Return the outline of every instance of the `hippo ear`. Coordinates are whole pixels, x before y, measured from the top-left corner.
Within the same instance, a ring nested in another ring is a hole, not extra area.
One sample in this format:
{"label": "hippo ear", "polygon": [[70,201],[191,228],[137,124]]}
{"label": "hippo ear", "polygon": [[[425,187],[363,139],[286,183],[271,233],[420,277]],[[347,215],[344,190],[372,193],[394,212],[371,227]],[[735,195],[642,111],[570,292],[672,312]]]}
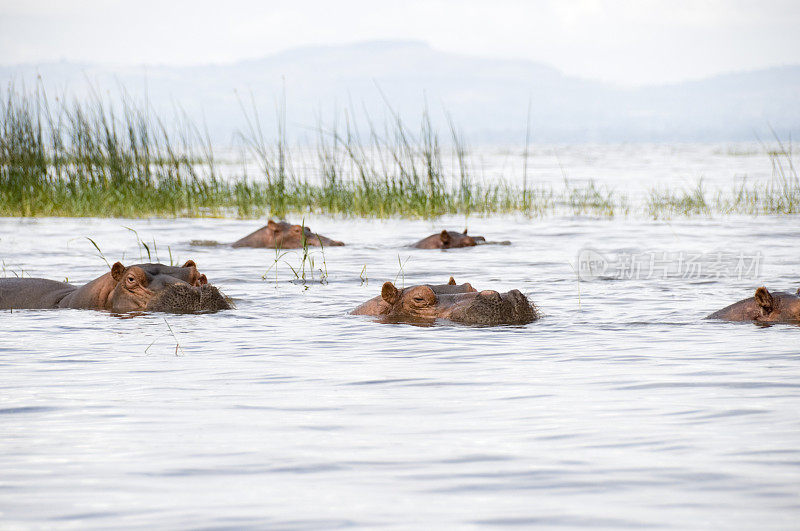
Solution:
{"label": "hippo ear", "polygon": [[450,238],[449,234],[447,230],[443,230],[440,234],[440,238],[442,242],[446,244],[450,242]]}
{"label": "hippo ear", "polygon": [[384,301],[392,305],[398,301],[400,297],[400,292],[391,282],[387,282],[383,284],[381,292],[381,296]]}
{"label": "hippo ear", "polygon": [[467,235],[468,230],[467,229],[466,227],[463,232],[463,235]]}
{"label": "hippo ear", "polygon": [[456,282],[453,276],[451,276],[449,280],[448,285],[456,285]]}
{"label": "hippo ear", "polygon": [[111,275],[114,280],[118,282],[122,278],[125,268],[125,266],[121,262],[117,262],[112,265],[111,271]]}
{"label": "hippo ear", "polygon": [[196,263],[192,260],[188,260],[180,267],[184,268],[191,267],[195,267],[196,269]]}
{"label": "hippo ear", "polygon": [[207,278],[205,274],[201,274],[198,279],[197,281],[202,287],[202,285],[206,285],[208,282]]}
{"label": "hippo ear", "polygon": [[267,224],[267,226],[269,229],[274,231],[275,230],[278,228],[278,224],[276,223],[271,219],[270,219]]}
{"label": "hippo ear", "polygon": [[757,305],[760,307],[761,314],[765,316],[772,312],[774,305],[774,301],[772,296],[765,287],[762,286],[756,290],[754,297]]}

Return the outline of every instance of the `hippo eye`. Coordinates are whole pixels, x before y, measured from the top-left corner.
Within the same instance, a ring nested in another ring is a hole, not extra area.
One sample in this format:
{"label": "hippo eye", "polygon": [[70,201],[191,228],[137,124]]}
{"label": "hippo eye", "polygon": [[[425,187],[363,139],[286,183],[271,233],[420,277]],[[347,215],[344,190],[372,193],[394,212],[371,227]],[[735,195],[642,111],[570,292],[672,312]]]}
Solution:
{"label": "hippo eye", "polygon": [[425,301],[424,297],[418,296],[416,297],[415,297],[412,299],[416,302],[421,303],[425,302]]}

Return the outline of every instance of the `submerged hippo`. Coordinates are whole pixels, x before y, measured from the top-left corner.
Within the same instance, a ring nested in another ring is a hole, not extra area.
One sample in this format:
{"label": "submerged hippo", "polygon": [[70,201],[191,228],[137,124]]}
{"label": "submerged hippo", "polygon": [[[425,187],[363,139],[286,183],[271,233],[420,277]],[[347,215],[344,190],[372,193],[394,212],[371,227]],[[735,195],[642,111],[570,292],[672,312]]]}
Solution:
{"label": "submerged hippo", "polygon": [[[383,300],[382,295],[379,295],[362,304],[350,313],[357,315],[366,315],[377,316],[387,314],[391,306]],[[437,294],[447,294],[476,292],[477,290],[468,283],[458,285],[452,275],[447,284],[427,285]]]}
{"label": "submerged hippo", "polygon": [[336,246],[343,246],[343,243],[312,232],[308,227],[300,225],[294,225],[284,222],[276,222],[270,219],[267,225],[233,243],[233,247],[275,248],[286,249],[304,247],[304,243],[309,246],[325,247]]}
{"label": "submerged hippo", "polygon": [[469,284],[456,285],[451,276],[450,283],[441,285],[421,285],[398,289],[390,281],[383,284],[380,296],[364,303],[351,312],[354,315],[367,315],[383,317],[390,321],[426,321],[431,322],[437,319],[445,319],[464,324],[479,325],[526,324],[539,319],[538,309],[521,292],[514,290],[501,294],[496,291],[486,290],[479,292]]}
{"label": "submerged hippo", "polygon": [[795,294],[787,293],[771,293],[764,287],[760,287],[755,292],[754,297],[742,300],[709,315],[707,319],[718,319],[732,321],[782,322],[800,322],[800,288]]}
{"label": "submerged hippo", "polygon": [[199,273],[194,262],[190,260],[180,267],[167,266],[162,264],[139,264],[126,267],[118,261],[111,267],[111,271],[80,287],[63,282],[37,278],[0,278],[0,309],[44,309],[65,308],[106,310],[118,313],[136,311],[157,311],[179,313],[202,311],[214,311],[232,308],[227,298],[216,288],[208,284],[206,276]]}
{"label": "submerged hippo", "polygon": [[423,239],[412,245],[412,247],[422,249],[445,249],[475,246],[486,242],[485,238],[481,236],[468,236],[466,228],[462,233],[444,230],[440,233],[434,234]]}

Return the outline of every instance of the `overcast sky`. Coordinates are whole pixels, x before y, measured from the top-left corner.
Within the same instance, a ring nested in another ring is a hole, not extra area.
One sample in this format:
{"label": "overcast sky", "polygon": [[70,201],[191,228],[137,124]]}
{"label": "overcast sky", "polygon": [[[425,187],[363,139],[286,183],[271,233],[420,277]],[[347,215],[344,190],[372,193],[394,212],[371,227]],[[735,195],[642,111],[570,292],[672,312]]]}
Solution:
{"label": "overcast sky", "polygon": [[435,48],[452,52],[503,58],[524,58],[553,66],[568,74],[628,85],[665,83],[709,76],[718,73],[800,63],[800,0],[741,1],[737,0],[650,0],[632,1],[566,0],[516,1],[508,0],[414,1],[296,0],[289,2],[234,0],[135,0],[0,0],[0,64],[62,60],[123,64],[199,64],[259,57],[299,46],[336,44],[379,39],[412,39],[425,41]]}

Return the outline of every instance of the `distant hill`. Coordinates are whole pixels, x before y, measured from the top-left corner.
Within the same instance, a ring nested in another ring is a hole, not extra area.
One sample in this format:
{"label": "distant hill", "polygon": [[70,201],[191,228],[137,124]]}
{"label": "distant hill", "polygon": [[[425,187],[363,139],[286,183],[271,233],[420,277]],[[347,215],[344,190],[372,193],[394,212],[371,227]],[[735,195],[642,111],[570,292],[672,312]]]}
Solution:
{"label": "distant hill", "polygon": [[365,112],[380,126],[389,113],[383,96],[410,126],[416,127],[426,102],[435,125],[443,130],[447,127],[445,108],[470,142],[522,142],[525,134],[527,110],[531,100],[531,140],[541,142],[734,141],[768,137],[770,125],[783,137],[800,137],[800,65],[716,76],[708,79],[677,84],[632,89],[563,75],[558,70],[529,61],[492,59],[440,52],[421,42],[388,41],[339,46],[299,48],[259,59],[227,64],[182,67],[162,66],[122,67],[64,62],[0,66],[0,83],[32,86],[38,74],[49,93],[86,97],[90,82],[100,93],[118,97],[122,86],[137,99],[145,97],[163,115],[179,105],[196,121],[205,123],[216,141],[229,141],[234,130],[245,126],[240,99],[249,107],[252,94],[267,133],[274,133],[275,107],[285,85],[287,116],[292,137],[312,136],[319,117],[327,124],[332,123],[335,111],[352,106],[361,117]]}

